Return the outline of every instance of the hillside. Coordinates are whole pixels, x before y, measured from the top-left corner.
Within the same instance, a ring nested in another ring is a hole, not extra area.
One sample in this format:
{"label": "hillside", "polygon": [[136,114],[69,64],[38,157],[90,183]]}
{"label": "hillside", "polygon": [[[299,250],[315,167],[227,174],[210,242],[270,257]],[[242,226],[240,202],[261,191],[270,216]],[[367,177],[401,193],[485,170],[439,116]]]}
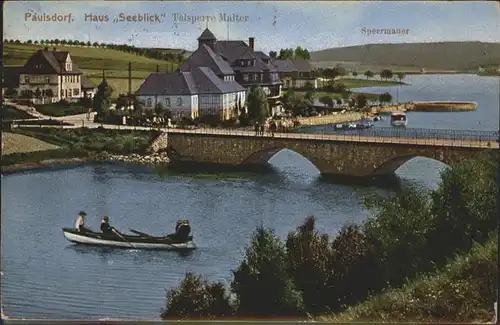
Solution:
{"label": "hillside", "polygon": [[[163,70],[167,69],[171,63],[167,61],[153,59],[117,50],[83,46],[63,46],[59,45],[54,47],[60,51],[68,51],[79,68],[87,72],[94,72],[104,69],[114,77],[126,77],[129,61],[132,62],[132,69],[135,75],[138,71],[143,71],[142,75],[137,77],[143,78],[144,73],[148,74],[156,70],[157,64]],[[30,56],[36,51],[45,47],[44,45],[12,44],[7,44],[4,44],[3,54],[4,65],[23,65]]]}
{"label": "hillside", "polygon": [[[189,57],[192,53],[192,52],[182,49],[172,48],[149,48],[149,49],[160,51],[160,52],[165,53],[172,53],[176,55],[178,54],[182,54],[185,58]],[[143,49],[148,49],[148,48],[145,48]]]}
{"label": "hillside", "polygon": [[[102,48],[83,46],[63,46],[59,45],[55,47],[58,51],[66,51],[70,52],[72,58],[81,70],[97,85],[102,79],[102,69],[105,69],[105,73],[106,77],[114,91],[112,97],[117,97],[119,93],[125,93],[128,88],[128,66],[129,60],[132,64],[132,91],[136,91],[143,81],[151,72],[155,72],[158,66],[160,71],[170,70],[177,67],[177,64],[166,61],[153,59],[117,50]],[[21,44],[15,44],[5,43],[3,51],[4,66],[20,65],[24,65],[28,58],[36,51],[45,47],[44,45]],[[52,46],[48,48],[55,48]]]}
{"label": "hillside", "polygon": [[423,68],[438,71],[442,70],[457,71],[477,71],[478,66],[488,66],[500,64],[500,43],[466,42],[442,42],[438,43],[412,43],[390,44],[372,44],[328,49],[319,51],[311,52],[311,59],[319,66],[324,66],[330,63],[345,63],[352,66],[356,66],[360,65],[359,70],[369,67],[397,68],[402,67],[417,70]]}

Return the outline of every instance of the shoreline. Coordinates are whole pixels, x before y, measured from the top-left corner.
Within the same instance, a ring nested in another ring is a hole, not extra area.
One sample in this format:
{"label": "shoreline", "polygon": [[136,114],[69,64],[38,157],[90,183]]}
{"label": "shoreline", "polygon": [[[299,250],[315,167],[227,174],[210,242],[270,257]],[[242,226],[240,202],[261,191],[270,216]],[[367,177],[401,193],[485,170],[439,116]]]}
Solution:
{"label": "shoreline", "polygon": [[39,171],[54,170],[77,167],[89,164],[100,163],[114,163],[121,162],[140,165],[152,166],[167,164],[171,161],[162,153],[158,154],[144,155],[133,154],[129,155],[118,155],[106,153],[100,153],[92,156],[81,158],[74,157],[68,158],[45,159],[39,162],[27,162],[9,165],[5,166],[1,166],[1,172],[2,176],[31,171]]}

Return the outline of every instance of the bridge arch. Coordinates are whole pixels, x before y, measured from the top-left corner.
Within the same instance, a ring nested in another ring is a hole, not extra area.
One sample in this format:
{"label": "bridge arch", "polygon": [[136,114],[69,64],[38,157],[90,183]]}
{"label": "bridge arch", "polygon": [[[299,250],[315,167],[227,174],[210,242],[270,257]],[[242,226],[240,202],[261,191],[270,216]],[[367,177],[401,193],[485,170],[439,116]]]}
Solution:
{"label": "bridge arch", "polygon": [[317,169],[320,171],[320,169],[310,156],[309,156],[307,152],[302,151],[295,148],[284,145],[278,145],[280,146],[275,146],[258,150],[247,157],[240,164],[256,165],[269,163],[270,159],[281,151],[284,150],[289,150],[298,155],[302,157],[306,160]]}
{"label": "bridge arch", "polygon": [[415,154],[410,154],[412,155],[407,155],[394,157],[389,159],[377,167],[371,172],[370,176],[377,176],[390,175],[394,174],[397,170],[408,162],[416,158],[426,158],[435,162],[438,162],[445,165],[449,167],[450,162],[441,155],[437,157],[429,155]]}

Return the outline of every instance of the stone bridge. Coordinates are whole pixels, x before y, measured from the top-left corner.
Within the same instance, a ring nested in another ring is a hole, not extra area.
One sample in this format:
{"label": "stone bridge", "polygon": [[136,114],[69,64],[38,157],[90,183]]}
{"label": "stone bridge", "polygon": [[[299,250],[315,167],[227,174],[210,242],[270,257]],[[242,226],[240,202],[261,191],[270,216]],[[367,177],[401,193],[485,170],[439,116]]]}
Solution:
{"label": "stone bridge", "polygon": [[303,156],[316,166],[322,174],[326,174],[353,177],[368,177],[392,174],[402,165],[409,160],[417,156],[426,157],[448,164],[477,155],[479,152],[489,149],[498,149],[498,143],[493,141],[436,139],[407,139],[384,137],[367,137],[338,135],[285,133],[272,136],[256,136],[253,132],[237,131],[175,130],[168,130],[168,137],[163,137],[162,141],[175,151],[180,162],[218,164],[231,166],[244,165],[265,165],[270,158],[282,149],[289,149]]}

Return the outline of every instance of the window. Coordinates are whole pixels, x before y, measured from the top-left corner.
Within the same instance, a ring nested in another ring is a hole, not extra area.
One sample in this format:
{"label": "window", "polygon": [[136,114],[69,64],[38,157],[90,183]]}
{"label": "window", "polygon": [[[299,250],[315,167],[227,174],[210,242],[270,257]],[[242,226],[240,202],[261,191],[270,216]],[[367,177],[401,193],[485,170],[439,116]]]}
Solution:
{"label": "window", "polygon": [[80,94],[80,90],[78,88],[74,88],[73,91],[73,96],[79,96]]}
{"label": "window", "polygon": [[182,98],[180,97],[178,98],[177,99],[177,105],[180,106],[182,105]]}
{"label": "window", "polygon": [[61,91],[61,95],[59,96],[64,97],[65,92],[64,92],[63,88]]}
{"label": "window", "polygon": [[25,83],[29,83],[29,78],[30,77],[26,76],[24,78]]}
{"label": "window", "polygon": [[170,100],[170,98],[166,98],[165,100],[167,108],[168,107],[172,106],[171,105]]}
{"label": "window", "polygon": [[50,84],[50,77],[46,77],[45,80],[46,84]]}
{"label": "window", "polygon": [[243,74],[243,79],[244,81],[248,81],[249,79],[249,78],[248,74]]}
{"label": "window", "polygon": [[147,98],[146,104],[148,107],[152,107],[152,99],[151,98]]}
{"label": "window", "polygon": [[240,63],[241,66],[244,66],[245,65],[243,60],[241,60]]}

